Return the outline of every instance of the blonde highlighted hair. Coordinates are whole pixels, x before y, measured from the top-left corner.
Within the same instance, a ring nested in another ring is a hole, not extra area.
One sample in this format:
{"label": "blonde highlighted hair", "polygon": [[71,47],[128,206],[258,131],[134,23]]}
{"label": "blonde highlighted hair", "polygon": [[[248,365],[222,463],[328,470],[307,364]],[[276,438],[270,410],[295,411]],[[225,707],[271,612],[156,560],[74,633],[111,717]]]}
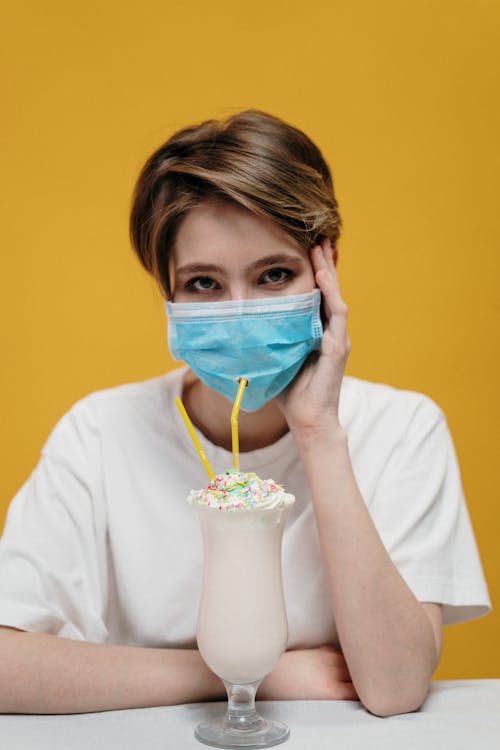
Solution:
{"label": "blonde highlighted hair", "polygon": [[307,252],[323,235],[329,237],[333,247],[338,240],[341,222],[334,193],[330,170],[318,147],[301,131],[278,118],[258,110],[246,110],[221,121],[208,120],[196,126],[184,128],[173,135],[148,159],[139,176],[133,195],[130,223],[130,233],[132,244],[142,264],[158,281],[166,296],[170,297],[169,260],[180,223],[188,211],[205,200],[216,199],[230,201],[272,221],[294,237]]}

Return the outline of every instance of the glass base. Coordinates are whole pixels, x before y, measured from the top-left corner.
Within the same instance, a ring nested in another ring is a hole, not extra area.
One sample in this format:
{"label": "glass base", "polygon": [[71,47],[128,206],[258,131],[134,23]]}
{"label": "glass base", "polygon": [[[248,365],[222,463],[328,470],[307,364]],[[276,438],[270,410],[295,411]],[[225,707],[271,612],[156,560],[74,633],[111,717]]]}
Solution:
{"label": "glass base", "polygon": [[289,739],[290,731],[287,725],[281,722],[262,718],[255,713],[250,722],[243,720],[240,725],[232,719],[228,719],[227,715],[214,720],[210,720],[202,723],[195,729],[195,736],[201,743],[218,748],[247,748],[247,750],[270,747],[281,743]]}

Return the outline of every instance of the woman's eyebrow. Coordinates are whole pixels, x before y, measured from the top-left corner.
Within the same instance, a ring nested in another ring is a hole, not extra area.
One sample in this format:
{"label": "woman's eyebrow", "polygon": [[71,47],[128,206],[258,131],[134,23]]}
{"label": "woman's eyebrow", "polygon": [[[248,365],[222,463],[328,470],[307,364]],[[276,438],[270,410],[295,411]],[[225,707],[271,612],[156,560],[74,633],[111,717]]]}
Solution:
{"label": "woman's eyebrow", "polygon": [[175,274],[188,274],[195,273],[214,272],[225,273],[224,268],[220,266],[215,264],[195,263],[191,263],[180,267],[175,270]]}
{"label": "woman's eyebrow", "polygon": [[250,269],[258,269],[258,268],[279,263],[291,263],[298,262],[302,261],[302,256],[299,256],[288,254],[281,253],[283,254],[276,254],[262,258],[255,262],[250,264],[245,268]]}
{"label": "woman's eyebrow", "polygon": [[[292,263],[301,261],[303,257],[289,254],[282,253],[280,254],[275,254],[261,258],[256,261],[245,266],[245,270],[260,269],[258,268],[280,263]],[[175,270],[176,275],[187,274],[194,274],[214,272],[225,274],[226,270],[224,267],[216,264],[198,263],[188,263]]]}

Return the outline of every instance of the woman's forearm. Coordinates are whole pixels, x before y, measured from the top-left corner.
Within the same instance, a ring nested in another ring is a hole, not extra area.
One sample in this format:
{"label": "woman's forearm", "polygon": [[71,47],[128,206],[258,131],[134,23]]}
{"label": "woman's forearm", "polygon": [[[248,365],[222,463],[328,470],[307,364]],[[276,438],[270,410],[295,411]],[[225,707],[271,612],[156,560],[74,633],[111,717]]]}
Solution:
{"label": "woman's forearm", "polygon": [[225,697],[224,685],[206,666],[197,650],[159,649],[93,644],[41,633],[31,633],[0,628],[0,713],[78,713],[164,705],[220,699]]}
{"label": "woman's forearm", "polygon": [[414,710],[424,701],[430,679],[437,665],[439,655],[432,624],[423,606],[414,596],[392,562],[380,538],[358,488],[351,465],[346,434],[339,428],[326,438],[307,440],[301,445],[301,452],[308,477],[339,639],[357,692],[367,708],[380,716]]}

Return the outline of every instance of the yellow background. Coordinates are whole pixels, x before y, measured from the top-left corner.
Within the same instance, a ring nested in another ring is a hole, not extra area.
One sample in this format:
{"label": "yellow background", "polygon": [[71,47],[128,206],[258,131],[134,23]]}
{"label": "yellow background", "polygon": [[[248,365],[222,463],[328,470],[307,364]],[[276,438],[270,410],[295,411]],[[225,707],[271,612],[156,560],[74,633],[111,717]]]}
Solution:
{"label": "yellow background", "polygon": [[[427,393],[445,410],[454,436],[470,510],[494,603],[500,590],[499,499],[498,325],[500,124],[499,72],[500,6],[496,0],[312,0],[308,2],[256,0],[250,4],[221,0],[187,2],[174,0],[56,2],[30,0],[4,9],[1,51],[6,81],[2,104],[2,245],[0,275],[1,365],[1,513],[34,465],[51,427],[75,400],[95,389],[153,376],[172,366],[166,351],[164,316],[160,297],[129,249],[127,222],[130,195],[137,172],[151,151],[179,127],[253,106],[266,110],[302,128],[318,143],[331,165],[344,222],[339,269],[350,318],[353,346],[348,373]],[[446,629],[444,654],[437,678],[500,677],[499,612],[482,620]]]}

